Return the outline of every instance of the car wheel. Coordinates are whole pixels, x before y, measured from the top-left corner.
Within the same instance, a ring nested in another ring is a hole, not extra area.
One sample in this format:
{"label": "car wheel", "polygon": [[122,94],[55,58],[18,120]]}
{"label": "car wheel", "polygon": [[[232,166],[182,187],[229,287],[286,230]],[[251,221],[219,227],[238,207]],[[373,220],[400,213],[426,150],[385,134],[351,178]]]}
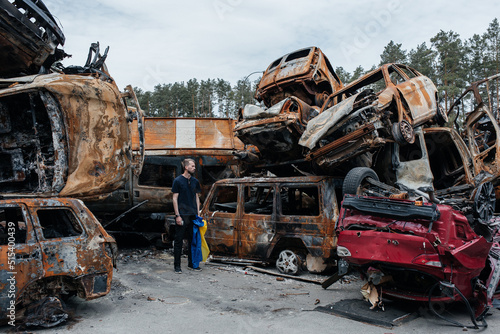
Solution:
{"label": "car wheel", "polygon": [[435,117],[437,124],[441,126],[448,122],[448,117],[445,111],[442,107],[443,106],[438,105],[437,108],[436,113],[436,117]]}
{"label": "car wheel", "polygon": [[413,144],[415,140],[415,136],[413,128],[409,122],[405,120],[401,120],[403,121],[397,123],[393,123],[392,128],[392,133],[393,137],[397,143],[403,145],[409,143],[409,144]]}
{"label": "car wheel", "polygon": [[483,223],[487,223],[493,216],[495,210],[496,200],[495,189],[491,182],[486,182],[481,184],[480,184],[476,190],[474,197],[474,216],[479,219]]}
{"label": "car wheel", "polygon": [[292,275],[297,275],[302,271],[302,267],[304,262],[303,256],[300,254],[291,250],[284,250],[280,252],[280,253],[278,258],[276,262],[276,266],[278,270],[282,273]]}
{"label": "car wheel", "polygon": [[377,175],[373,169],[365,167],[355,167],[349,171],[344,179],[342,191],[343,190],[343,195],[347,194],[362,195],[368,184],[367,182],[367,178],[371,178],[377,181],[379,180]]}

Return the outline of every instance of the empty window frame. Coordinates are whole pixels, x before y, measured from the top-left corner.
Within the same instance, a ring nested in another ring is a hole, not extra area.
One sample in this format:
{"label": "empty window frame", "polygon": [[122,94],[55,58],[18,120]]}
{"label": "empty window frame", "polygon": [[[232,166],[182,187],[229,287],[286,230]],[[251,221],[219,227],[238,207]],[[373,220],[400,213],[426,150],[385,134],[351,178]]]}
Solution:
{"label": "empty window frame", "polygon": [[0,245],[7,245],[9,242],[9,237],[13,236],[16,244],[26,243],[26,233],[27,225],[24,216],[20,207],[0,207]]}
{"label": "empty window frame", "polygon": [[44,238],[46,239],[70,237],[81,235],[83,231],[81,225],[71,209],[67,208],[51,208],[49,209],[38,209],[37,214]]}
{"label": "empty window frame", "polygon": [[274,186],[270,185],[259,185],[257,186],[245,186],[244,195],[244,212],[248,214],[254,214],[271,215],[273,211],[274,201]]}
{"label": "empty window frame", "polygon": [[171,187],[176,176],[176,171],[177,167],[170,165],[161,165],[144,163],[142,171],[139,177],[139,184],[143,186],[164,187]]}
{"label": "empty window frame", "polygon": [[283,215],[315,216],[319,216],[319,190],[317,186],[283,186],[280,190],[281,211]]}
{"label": "empty window frame", "polygon": [[209,211],[215,212],[214,211],[234,213],[236,212],[238,200],[238,190],[237,186],[217,186],[215,189],[215,193],[212,199],[209,207]]}

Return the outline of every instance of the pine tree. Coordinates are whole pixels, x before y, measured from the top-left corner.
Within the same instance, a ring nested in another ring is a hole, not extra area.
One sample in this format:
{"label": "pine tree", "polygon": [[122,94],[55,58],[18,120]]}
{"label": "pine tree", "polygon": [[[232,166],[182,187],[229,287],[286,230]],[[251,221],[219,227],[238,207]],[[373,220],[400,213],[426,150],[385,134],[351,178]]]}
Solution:
{"label": "pine tree", "polygon": [[465,63],[465,52],[462,41],[457,33],[452,31],[446,32],[441,30],[437,35],[431,38],[431,42],[437,53],[437,60],[435,69],[436,75],[435,83],[438,87],[438,91],[442,94],[445,104],[445,109],[447,110],[449,106],[458,95],[462,92],[465,87],[465,82],[464,77],[466,76]]}
{"label": "pine tree", "polygon": [[434,64],[436,53],[432,49],[428,48],[425,42],[419,45],[413,51],[413,49],[408,52],[408,62],[409,66],[415,69],[432,80],[434,81],[435,74],[434,69]]}
{"label": "pine tree", "polygon": [[340,66],[335,68],[335,72],[341,81],[344,85],[348,84],[350,81],[351,76],[349,72],[345,70],[342,66]]}
{"label": "pine tree", "polygon": [[407,61],[407,57],[406,52],[407,51],[402,49],[402,44],[398,44],[391,40],[384,48],[384,49],[380,57],[381,59],[379,66],[389,63],[400,63],[405,64]]}

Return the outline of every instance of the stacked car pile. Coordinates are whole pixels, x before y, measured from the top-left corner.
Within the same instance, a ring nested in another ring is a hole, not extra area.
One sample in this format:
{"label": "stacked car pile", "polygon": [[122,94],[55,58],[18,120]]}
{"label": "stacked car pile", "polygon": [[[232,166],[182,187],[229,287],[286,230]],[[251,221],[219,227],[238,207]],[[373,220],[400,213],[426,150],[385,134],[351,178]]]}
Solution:
{"label": "stacked car pile", "polygon": [[64,45],[65,37],[42,1],[11,1],[1,0],[0,5],[0,181],[2,187],[0,205],[0,319],[16,326],[15,317],[26,307],[25,324],[49,327],[64,321],[67,317],[59,298],[75,294],[86,299],[93,299],[107,294],[110,290],[114,264],[117,254],[116,243],[79,199],[99,200],[124,184],[131,168],[140,170],[142,159],[133,155],[128,124],[133,116],[122,99],[133,96],[133,91],[121,93],[104,66],[107,50],[101,57],[98,44],[92,44],[87,62],[83,67],[75,66],[64,67],[57,62],[68,55],[58,47]]}
{"label": "stacked car pile", "polygon": [[493,217],[498,210],[497,199],[500,195],[500,128],[497,121],[498,100],[491,84],[500,78],[499,74],[472,84],[446,112],[439,106],[437,90],[431,80],[412,68],[401,64],[386,64],[345,86],[339,81],[327,59],[319,49],[313,47],[294,52],[273,62],[264,73],[255,97],[265,106],[246,105],[240,112],[240,118],[235,128],[235,135],[247,145],[246,151],[236,153],[256,171],[265,170],[282,177],[297,175],[326,175],[341,180],[343,203],[336,226],[339,257],[361,271],[386,296],[415,300],[448,301],[474,299],[477,303],[473,321],[482,320],[497,291],[500,278],[499,225]]}

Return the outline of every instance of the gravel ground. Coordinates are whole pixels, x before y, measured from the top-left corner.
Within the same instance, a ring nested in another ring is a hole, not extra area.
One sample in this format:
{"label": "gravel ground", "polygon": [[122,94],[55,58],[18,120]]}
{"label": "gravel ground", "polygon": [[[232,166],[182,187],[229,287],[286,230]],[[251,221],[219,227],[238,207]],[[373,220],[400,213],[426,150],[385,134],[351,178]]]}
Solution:
{"label": "gravel ground", "polygon": [[[424,314],[416,319],[391,329],[370,325],[314,310],[318,306],[324,306],[345,299],[361,299],[360,288],[365,282],[353,274],[325,290],[319,285],[290,279],[283,279],[236,266],[212,263],[200,265],[204,271],[198,272],[187,270],[185,257],[183,261],[183,274],[173,273],[173,256],[166,250],[123,250],[119,257],[118,269],[114,274],[112,291],[105,297],[87,302],[73,296],[67,303],[72,312],[71,320],[57,327],[49,329],[30,329],[30,333],[88,333],[93,330],[102,333],[250,333],[310,333],[314,332],[355,333],[428,333],[436,330],[442,333],[456,333],[462,330],[432,316]],[[489,328],[485,332],[497,332],[500,327],[500,311],[493,309],[488,320]],[[301,277],[321,281],[328,277],[320,275],[302,274]],[[467,321],[466,315],[458,308],[454,315],[463,322]],[[3,326],[0,331],[9,331],[9,327]]]}

